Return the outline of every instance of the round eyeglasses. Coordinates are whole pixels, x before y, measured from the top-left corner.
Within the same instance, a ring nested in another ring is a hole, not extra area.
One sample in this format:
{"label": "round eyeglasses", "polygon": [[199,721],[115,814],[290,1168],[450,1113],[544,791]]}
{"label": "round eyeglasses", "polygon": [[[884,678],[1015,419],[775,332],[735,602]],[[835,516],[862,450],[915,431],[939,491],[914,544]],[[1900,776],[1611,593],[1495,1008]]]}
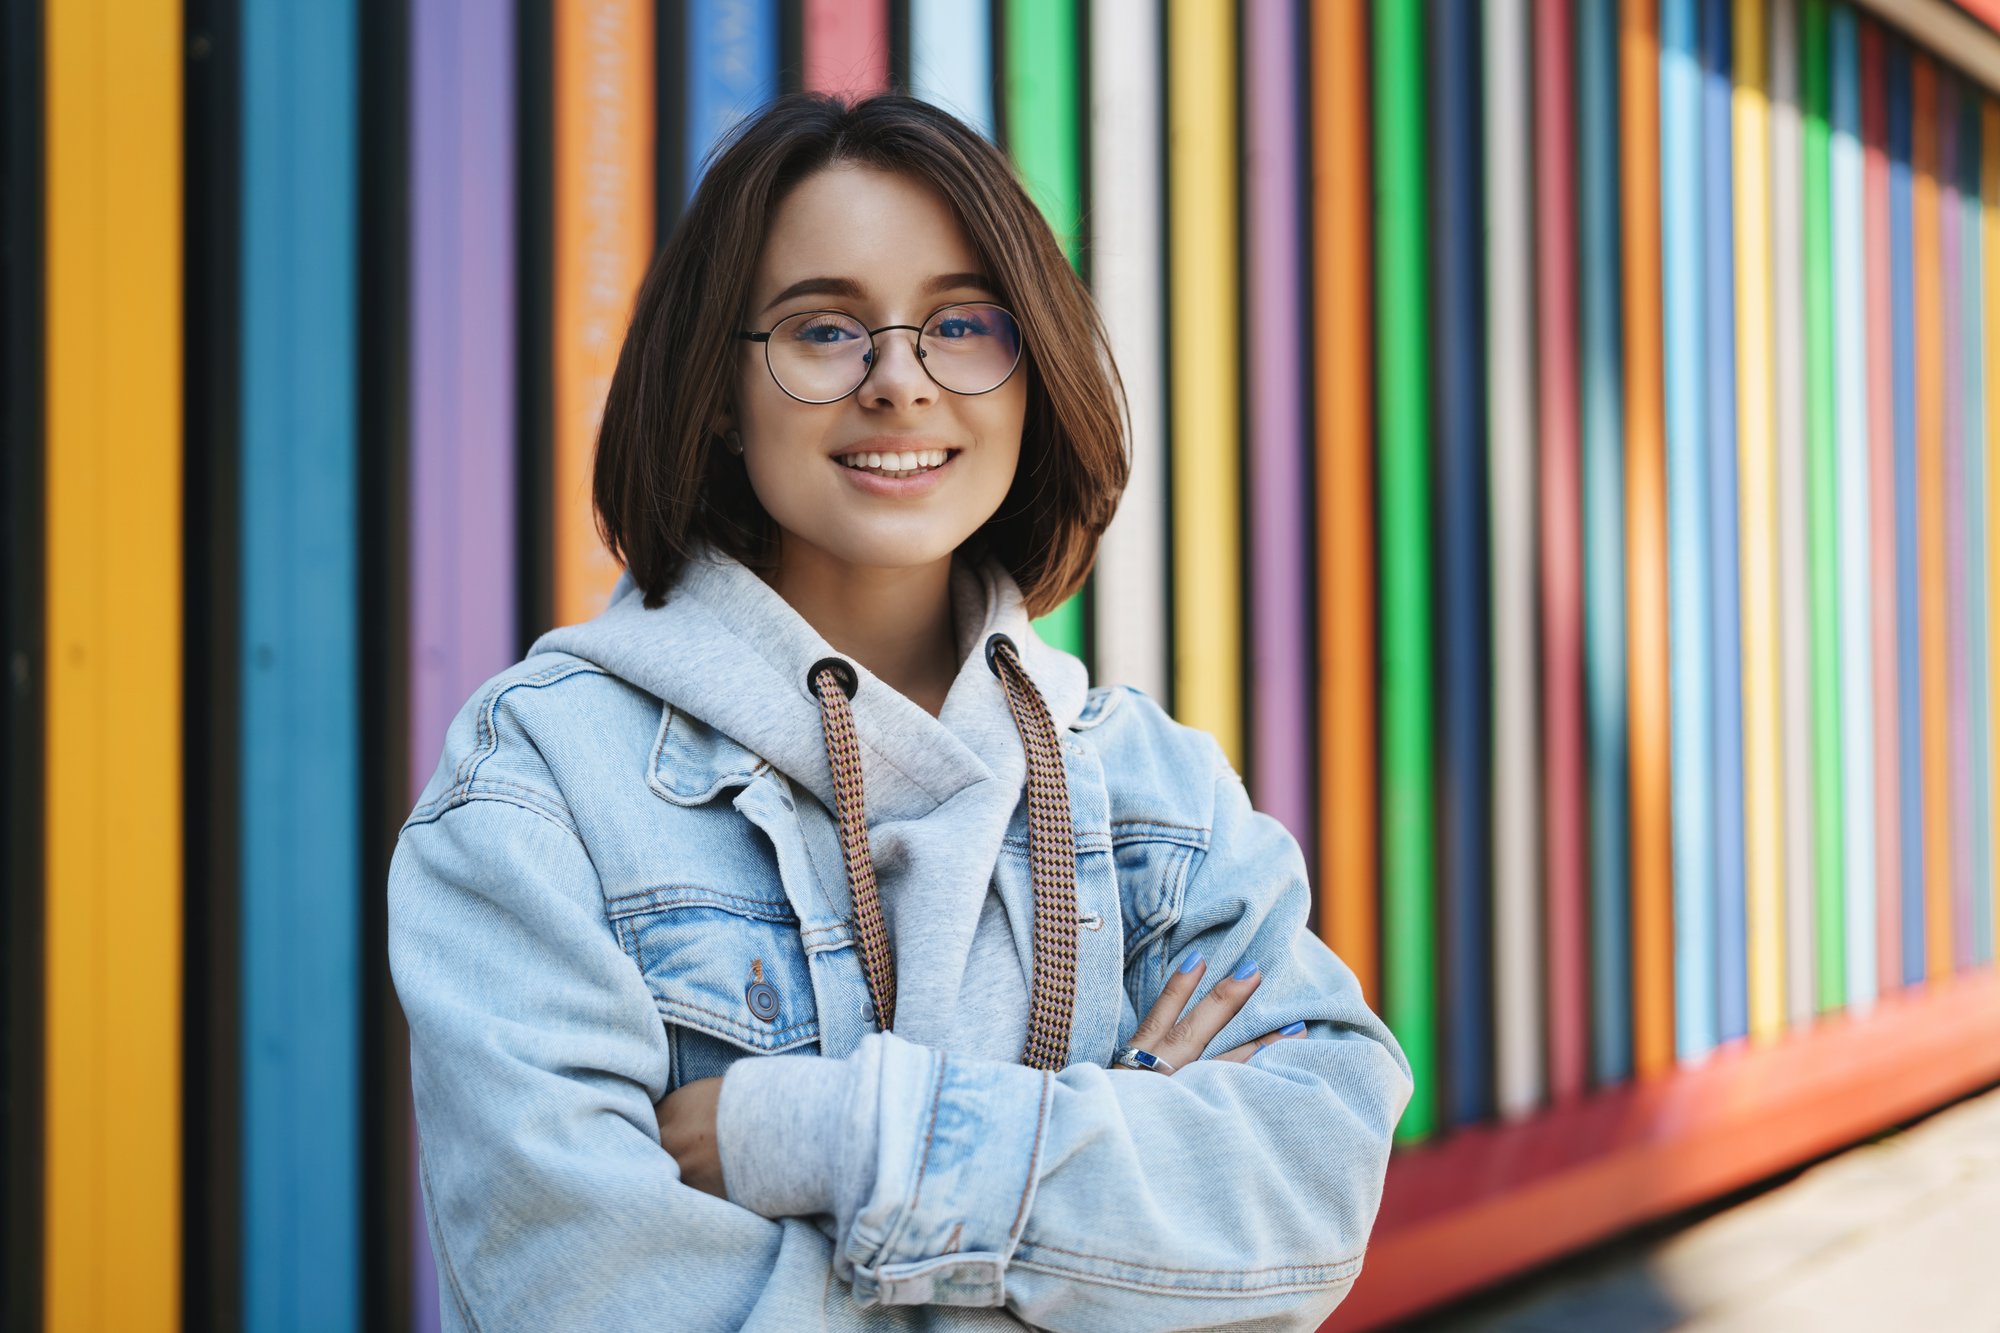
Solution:
{"label": "round eyeglasses", "polygon": [[764,343],[767,368],[782,392],[808,405],[834,403],[858,390],[873,366],[877,334],[900,329],[914,330],[918,362],[938,386],[957,395],[974,396],[995,390],[1011,376],[1020,359],[1022,346],[1017,320],[1004,307],[989,303],[948,304],[931,313],[921,325],[890,325],[870,330],[852,315],[840,310],[810,310],[788,316],[766,332],[739,331],[738,338]]}

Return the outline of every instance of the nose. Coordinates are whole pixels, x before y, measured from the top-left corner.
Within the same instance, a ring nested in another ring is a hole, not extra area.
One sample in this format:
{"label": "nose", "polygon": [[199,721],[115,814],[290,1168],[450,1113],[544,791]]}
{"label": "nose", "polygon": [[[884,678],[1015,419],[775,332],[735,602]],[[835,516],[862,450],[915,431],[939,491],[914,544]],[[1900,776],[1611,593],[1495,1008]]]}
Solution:
{"label": "nose", "polygon": [[916,330],[896,329],[876,334],[874,342],[874,357],[857,391],[862,404],[889,407],[908,406],[932,400],[937,392],[935,383],[924,369],[916,347]]}

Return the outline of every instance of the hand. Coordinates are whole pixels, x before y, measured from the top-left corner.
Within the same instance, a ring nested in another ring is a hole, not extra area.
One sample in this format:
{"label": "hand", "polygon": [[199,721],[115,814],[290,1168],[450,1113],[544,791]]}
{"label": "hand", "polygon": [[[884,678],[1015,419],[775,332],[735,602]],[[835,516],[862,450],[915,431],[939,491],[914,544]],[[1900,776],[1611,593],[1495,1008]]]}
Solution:
{"label": "hand", "polygon": [[[1137,1029],[1129,1044],[1160,1057],[1178,1070],[1200,1058],[1210,1041],[1232,1020],[1261,982],[1261,970],[1241,980],[1224,977],[1195,1008],[1182,1017],[1182,1010],[1205,974],[1206,962],[1197,954],[1194,968],[1171,974],[1160,996]],[[1280,1039],[1305,1036],[1302,1025],[1297,1032],[1275,1031],[1209,1058],[1245,1063],[1262,1047]]]}
{"label": "hand", "polygon": [[716,1113],[723,1078],[709,1077],[692,1081],[670,1092],[655,1107],[662,1147],[676,1160],[684,1183],[720,1198],[727,1198],[720,1159],[716,1128]]}

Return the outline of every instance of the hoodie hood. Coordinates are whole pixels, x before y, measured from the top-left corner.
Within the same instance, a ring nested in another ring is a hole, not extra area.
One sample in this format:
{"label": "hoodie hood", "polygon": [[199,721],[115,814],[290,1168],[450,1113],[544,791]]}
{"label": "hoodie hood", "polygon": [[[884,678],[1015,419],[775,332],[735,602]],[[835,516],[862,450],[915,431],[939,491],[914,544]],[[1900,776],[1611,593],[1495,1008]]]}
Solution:
{"label": "hoodie hood", "polygon": [[1033,631],[1015,579],[998,560],[955,558],[949,585],[960,666],[937,718],[834,648],[761,577],[726,553],[711,550],[685,566],[660,608],[649,611],[629,574],[622,575],[605,610],[588,622],[554,629],[537,639],[529,653],[561,652],[585,659],[690,715],[758,755],[832,813],[837,803],[818,699],[807,678],[812,664],[832,655],[850,662],[859,684],[850,702],[861,751],[869,839],[896,960],[899,1034],[927,1044],[947,1047],[967,955],[1007,827],[1023,798],[1027,769],[1025,750],[1002,683],[987,662],[983,644],[996,632],[1011,638],[1060,735],[1083,709],[1088,689],[1087,670],[1077,658],[1045,643]]}

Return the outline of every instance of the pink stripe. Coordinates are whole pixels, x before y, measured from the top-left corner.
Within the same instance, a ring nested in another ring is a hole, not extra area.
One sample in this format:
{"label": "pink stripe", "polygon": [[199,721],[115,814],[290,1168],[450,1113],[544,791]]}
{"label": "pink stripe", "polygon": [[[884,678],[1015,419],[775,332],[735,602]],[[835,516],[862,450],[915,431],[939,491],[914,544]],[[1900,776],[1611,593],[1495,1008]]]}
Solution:
{"label": "pink stripe", "polygon": [[1537,236],[1541,434],[1540,510],[1544,688],[1545,822],[1551,1096],[1558,1101],[1581,1095],[1586,1081],[1589,1003],[1586,921],[1586,815],[1583,742],[1581,532],[1575,253],[1576,245],[1571,15],[1568,0],[1538,0],[1535,7]]}
{"label": "pink stripe", "polygon": [[803,0],[803,80],[806,91],[867,95],[888,90],[889,76],[888,0]]}

